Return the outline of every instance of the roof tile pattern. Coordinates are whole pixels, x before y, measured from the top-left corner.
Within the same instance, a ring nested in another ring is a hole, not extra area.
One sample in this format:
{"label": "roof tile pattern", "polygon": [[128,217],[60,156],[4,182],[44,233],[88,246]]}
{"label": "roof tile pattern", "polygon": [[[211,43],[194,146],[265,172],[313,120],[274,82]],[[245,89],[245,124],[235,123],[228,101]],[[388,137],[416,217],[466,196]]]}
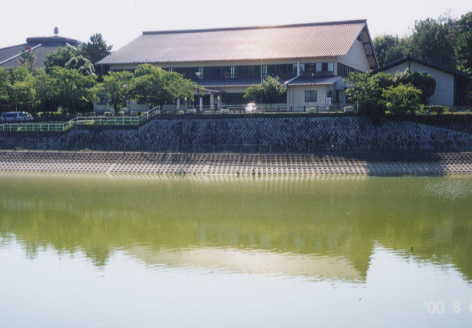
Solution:
{"label": "roof tile pattern", "polygon": [[308,58],[341,56],[347,54],[353,43],[366,26],[366,20],[291,25],[268,27],[255,27],[199,30],[177,31],[147,32],[100,62],[102,64],[170,63],[177,62],[199,62],[286,59],[291,58]]}

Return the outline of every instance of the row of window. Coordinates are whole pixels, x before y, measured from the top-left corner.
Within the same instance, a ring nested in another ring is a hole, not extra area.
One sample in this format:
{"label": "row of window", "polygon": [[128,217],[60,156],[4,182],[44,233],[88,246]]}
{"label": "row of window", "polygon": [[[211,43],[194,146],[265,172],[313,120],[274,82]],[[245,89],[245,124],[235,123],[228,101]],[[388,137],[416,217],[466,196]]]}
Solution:
{"label": "row of window", "polygon": [[225,66],[217,67],[186,67],[166,68],[166,69],[180,73],[186,77],[193,80],[234,80],[238,79],[255,80],[261,80],[268,76],[276,76],[283,80],[294,77],[298,74],[305,76],[313,76],[325,73],[330,74],[334,74],[335,70],[335,63],[329,62],[318,63],[294,64],[285,64],[267,65],[269,64],[257,65]]}

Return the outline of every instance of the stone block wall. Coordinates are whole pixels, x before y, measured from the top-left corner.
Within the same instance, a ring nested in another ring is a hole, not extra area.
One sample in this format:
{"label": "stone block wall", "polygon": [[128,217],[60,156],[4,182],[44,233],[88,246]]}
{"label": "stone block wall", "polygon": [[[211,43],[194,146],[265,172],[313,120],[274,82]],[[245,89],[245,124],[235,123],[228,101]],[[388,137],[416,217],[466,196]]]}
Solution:
{"label": "stone block wall", "polygon": [[354,152],[415,152],[420,151],[433,152],[472,151],[472,134],[406,121],[392,121],[377,125],[366,119],[355,117],[261,117],[255,118],[243,117],[241,118],[200,118],[156,119],[136,129],[84,128],[75,128],[62,135],[0,135],[0,149],[6,149],[83,150],[179,152],[268,152],[275,153]]}

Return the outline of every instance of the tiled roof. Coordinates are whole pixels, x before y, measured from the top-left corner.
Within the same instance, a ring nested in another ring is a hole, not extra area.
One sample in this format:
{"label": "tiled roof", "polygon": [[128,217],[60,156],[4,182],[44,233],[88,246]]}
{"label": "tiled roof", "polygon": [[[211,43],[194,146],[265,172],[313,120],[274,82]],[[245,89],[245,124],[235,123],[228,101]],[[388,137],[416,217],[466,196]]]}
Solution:
{"label": "tiled roof", "polygon": [[44,67],[44,63],[48,55],[58,50],[58,48],[63,47],[69,44],[76,45],[80,43],[76,40],[59,37],[41,37],[39,38],[28,38],[26,43],[14,46],[3,48],[0,49],[0,68],[12,68],[20,65],[19,58],[23,52],[28,50],[32,51],[35,57],[33,68],[40,68]]}
{"label": "tiled roof", "polygon": [[99,64],[130,64],[153,63],[196,62],[259,60],[328,57],[333,57],[346,55],[356,39],[367,26],[365,20],[350,21],[259,27],[225,28],[217,29],[145,32],[129,44],[102,60]]}

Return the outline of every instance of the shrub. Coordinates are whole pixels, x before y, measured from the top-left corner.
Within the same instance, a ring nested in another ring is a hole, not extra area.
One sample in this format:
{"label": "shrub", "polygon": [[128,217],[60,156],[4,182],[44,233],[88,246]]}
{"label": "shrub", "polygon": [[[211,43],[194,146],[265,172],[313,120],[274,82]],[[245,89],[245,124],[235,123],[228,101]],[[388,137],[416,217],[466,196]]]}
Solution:
{"label": "shrub", "polygon": [[286,101],[286,97],[287,87],[278,80],[280,79],[269,76],[264,80],[262,84],[252,86],[246,89],[243,97],[246,101],[251,102],[261,103],[268,104],[274,104],[281,103]]}
{"label": "shrub", "polygon": [[425,112],[430,113],[434,113],[438,115],[440,115],[448,111],[448,109],[446,106],[436,105],[432,105],[428,106],[425,106],[424,108]]}
{"label": "shrub", "polygon": [[394,87],[390,87],[383,91],[383,97],[385,98],[387,107],[391,113],[395,115],[414,114],[418,110],[420,105],[422,92],[418,89],[411,85],[405,85],[401,84]]}

